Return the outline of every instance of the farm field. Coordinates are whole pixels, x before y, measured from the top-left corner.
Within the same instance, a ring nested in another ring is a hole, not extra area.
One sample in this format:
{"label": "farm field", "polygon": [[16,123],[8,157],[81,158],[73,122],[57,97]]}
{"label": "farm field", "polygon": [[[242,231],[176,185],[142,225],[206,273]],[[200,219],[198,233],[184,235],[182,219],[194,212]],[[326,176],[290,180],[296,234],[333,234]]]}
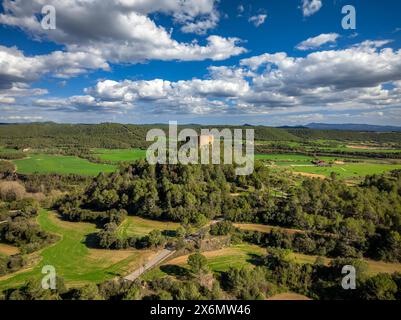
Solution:
{"label": "farm field", "polygon": [[312,161],[315,157],[305,155],[297,154],[256,154],[254,159],[261,160],[281,161],[300,162],[308,162]]}
{"label": "farm field", "polygon": [[43,209],[38,216],[38,222],[44,230],[61,236],[60,240],[51,246],[44,249],[40,252],[41,259],[40,263],[31,270],[13,275],[4,276],[0,278],[0,290],[10,287],[14,287],[24,283],[29,280],[42,277],[41,268],[46,265],[51,265],[55,267],[58,274],[63,277],[67,285],[82,285],[86,283],[98,283],[117,276],[126,274],[140,266],[146,260],[154,255],[156,251],[150,250],[112,250],[94,249],[88,248],[85,244],[86,237],[91,234],[97,231],[95,225],[87,223],[77,222],[68,222],[60,220],[55,213]]}
{"label": "farm field", "polygon": [[124,239],[133,236],[144,236],[148,234],[154,230],[158,230],[162,231],[169,230],[167,231],[176,230],[180,225],[180,224],[172,222],[157,221],[153,220],[144,219],[139,217],[133,216],[129,216],[119,227],[117,233],[119,237]]}
{"label": "farm field", "polygon": [[330,147],[320,146],[316,148],[317,147],[305,147],[310,150],[319,149],[323,151],[330,152],[347,152],[368,153],[401,153],[401,149],[390,149],[370,147],[360,146],[356,145],[354,146],[350,145],[348,146],[334,147]]}
{"label": "farm field", "polygon": [[116,170],[116,166],[104,164],[100,164],[92,163],[87,160],[72,156],[49,155],[45,154],[33,154],[26,158],[19,160],[13,160],[13,162],[17,167],[17,172],[24,174],[42,173],[75,174],[93,176],[95,176],[102,172],[108,173]]}
{"label": "farm field", "polygon": [[336,165],[329,167],[308,166],[304,166],[290,167],[288,169],[294,172],[298,172],[307,173],[329,177],[332,172],[337,173],[338,177],[344,179],[355,178],[359,178],[368,175],[381,174],[390,171],[394,170],[401,169],[401,165],[384,164],[362,163],[355,164]]}
{"label": "farm field", "polygon": [[96,157],[97,157],[102,160],[104,160],[116,162],[135,161],[135,160],[144,159],[146,156],[146,150],[138,149],[94,149],[92,151]]}

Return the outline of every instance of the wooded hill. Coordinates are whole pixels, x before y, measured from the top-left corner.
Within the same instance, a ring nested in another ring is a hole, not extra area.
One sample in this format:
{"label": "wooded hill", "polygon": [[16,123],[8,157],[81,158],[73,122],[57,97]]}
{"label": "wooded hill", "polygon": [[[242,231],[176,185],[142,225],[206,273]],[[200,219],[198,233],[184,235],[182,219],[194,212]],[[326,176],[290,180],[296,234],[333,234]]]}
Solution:
{"label": "wooded hill", "polygon": [[[145,140],[147,132],[152,128],[161,128],[167,132],[169,126],[160,124],[156,125],[129,125],[109,123],[92,125],[88,124],[77,124],[33,123],[31,124],[4,124],[0,125],[0,145],[18,149],[29,148],[55,148],[72,147],[105,148],[122,148],[145,147],[148,145]],[[261,126],[213,126],[187,125],[181,128],[192,128],[198,131],[203,128],[216,128],[220,130],[224,128],[230,128],[255,129],[255,139],[269,141],[291,141],[300,142],[314,140],[331,140],[380,143],[396,143],[401,141],[401,132],[395,132],[384,133],[374,132],[363,132],[328,130],[316,130],[305,128],[276,128]]]}

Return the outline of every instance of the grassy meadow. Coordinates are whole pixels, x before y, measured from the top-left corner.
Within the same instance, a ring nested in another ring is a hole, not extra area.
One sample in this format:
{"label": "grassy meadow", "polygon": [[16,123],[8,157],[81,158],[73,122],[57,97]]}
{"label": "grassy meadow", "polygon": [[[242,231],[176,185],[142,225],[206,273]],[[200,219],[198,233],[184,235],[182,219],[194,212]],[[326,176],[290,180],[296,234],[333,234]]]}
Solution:
{"label": "grassy meadow", "polygon": [[332,172],[336,173],[339,178],[344,179],[360,178],[369,175],[380,174],[397,169],[401,169],[401,165],[386,164],[376,163],[378,164],[368,163],[357,163],[355,164],[334,165],[330,167],[304,166],[290,167],[289,170],[296,172],[306,173],[325,176],[325,177],[329,177]]}
{"label": "grassy meadow", "polygon": [[131,162],[136,160],[143,159],[146,157],[146,150],[138,149],[94,149],[92,151],[96,157],[102,160],[105,160],[115,162]]}
{"label": "grassy meadow", "polygon": [[129,216],[119,227],[117,233],[119,237],[124,239],[130,237],[135,236],[139,237],[144,236],[148,234],[154,230],[167,231],[176,230],[180,225],[179,223],[159,221],[144,219],[139,217],[133,216]]}
{"label": "grassy meadow", "polygon": [[102,172],[108,173],[116,170],[116,166],[112,165],[92,163],[85,159],[73,156],[50,155],[46,154],[31,154],[24,159],[18,160],[13,160],[13,162],[17,167],[17,172],[24,174],[42,173],[43,174],[51,173],[66,174],[77,174],[82,175],[95,176]]}

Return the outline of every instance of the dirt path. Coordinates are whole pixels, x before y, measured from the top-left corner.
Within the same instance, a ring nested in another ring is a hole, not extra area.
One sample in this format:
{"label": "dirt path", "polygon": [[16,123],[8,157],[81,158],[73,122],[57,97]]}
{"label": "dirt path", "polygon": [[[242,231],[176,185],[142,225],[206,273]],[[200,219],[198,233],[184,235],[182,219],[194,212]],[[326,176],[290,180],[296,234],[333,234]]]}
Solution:
{"label": "dirt path", "polygon": [[[20,251],[18,247],[9,245],[8,244],[0,243],[0,253],[9,256],[14,255],[19,253]],[[1,225],[1,221],[0,223]]]}
{"label": "dirt path", "polygon": [[298,294],[290,292],[286,293],[277,294],[265,300],[271,300],[288,301],[300,301],[313,300],[303,295]]}
{"label": "dirt path", "polygon": [[132,281],[136,280],[139,277],[148,270],[154,267],[158,264],[162,262],[174,254],[177,251],[173,250],[164,249],[159,252],[149,261],[141,267],[136,270],[124,278],[125,280]]}

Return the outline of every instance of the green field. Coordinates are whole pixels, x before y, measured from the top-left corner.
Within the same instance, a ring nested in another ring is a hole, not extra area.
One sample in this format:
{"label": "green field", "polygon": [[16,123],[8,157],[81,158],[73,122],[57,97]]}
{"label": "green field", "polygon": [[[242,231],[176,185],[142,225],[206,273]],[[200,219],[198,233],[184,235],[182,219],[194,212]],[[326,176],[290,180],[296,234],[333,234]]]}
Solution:
{"label": "green field", "polygon": [[15,153],[19,152],[19,151],[15,149],[11,149],[2,147],[0,147],[0,154],[3,153]]}
{"label": "green field", "polygon": [[55,267],[57,274],[64,278],[68,285],[79,285],[92,282],[97,283],[128,273],[141,265],[145,259],[155,253],[150,250],[112,250],[90,249],[84,243],[87,235],[91,234],[97,231],[96,227],[92,224],[84,223],[73,223],[60,220],[55,213],[44,210],[39,213],[38,222],[45,231],[60,235],[61,239],[55,244],[40,251],[41,262],[31,270],[14,275],[6,276],[0,278],[0,290],[20,285],[31,279],[38,279],[43,276],[41,272],[42,267],[46,265],[51,265]]}
{"label": "green field", "polygon": [[135,161],[135,160],[144,159],[146,156],[146,150],[138,149],[94,149],[93,152],[98,159],[116,162]]}
{"label": "green field", "polygon": [[359,148],[353,148],[348,146],[332,147],[318,146],[320,147],[305,147],[310,150],[318,149],[322,151],[329,152],[349,152],[362,153],[360,154],[367,153],[401,153],[401,149],[392,149],[372,148],[365,148],[367,149]]}
{"label": "green field", "polygon": [[392,170],[401,169],[401,165],[382,164],[362,163],[352,164],[337,165],[330,167],[304,166],[298,166],[289,169],[295,172],[299,172],[315,174],[321,175],[329,177],[332,172],[337,173],[338,177],[342,179],[363,177],[367,175],[380,174],[387,172]]}
{"label": "green field", "polygon": [[165,230],[176,230],[181,224],[170,222],[166,222],[144,219],[139,217],[129,216],[119,227],[117,231],[118,236],[123,239],[134,236],[144,236],[150,233],[151,231],[156,230],[164,231]]}
{"label": "green field", "polygon": [[[349,160],[362,162],[368,160],[364,159],[346,158],[339,155],[338,157],[328,156],[323,156],[315,157],[306,155],[298,154],[255,154],[255,160],[265,160],[269,161],[274,162],[274,164],[278,166],[299,165],[312,165],[312,160],[323,160],[327,162],[342,161]],[[368,161],[374,161],[373,159]]]}
{"label": "green field", "polygon": [[49,173],[68,174],[77,174],[82,175],[95,176],[102,172],[108,173],[116,170],[116,166],[111,165],[91,163],[87,160],[72,156],[49,155],[45,154],[33,154],[26,158],[19,160],[13,160],[13,162],[17,167],[17,173],[28,174],[38,173],[45,174]]}
{"label": "green field", "polygon": [[260,160],[280,161],[297,162],[308,162],[312,161],[315,157],[305,155],[297,154],[255,154],[255,159]]}

